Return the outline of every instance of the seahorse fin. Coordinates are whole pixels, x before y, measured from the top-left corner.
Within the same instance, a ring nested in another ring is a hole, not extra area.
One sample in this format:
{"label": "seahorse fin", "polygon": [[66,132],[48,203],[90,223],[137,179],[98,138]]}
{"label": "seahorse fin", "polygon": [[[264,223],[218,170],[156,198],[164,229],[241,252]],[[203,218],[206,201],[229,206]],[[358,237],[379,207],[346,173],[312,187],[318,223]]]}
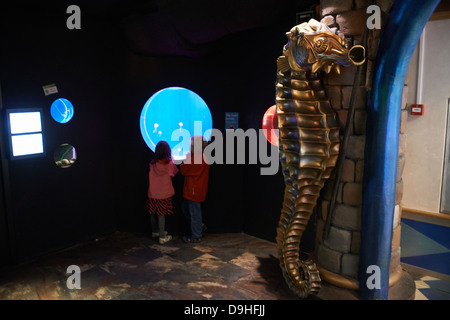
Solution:
{"label": "seahorse fin", "polygon": [[315,73],[322,67],[322,64],[319,62],[317,62],[313,64],[312,67],[312,72]]}
{"label": "seahorse fin", "polygon": [[334,71],[338,74],[340,74],[341,71],[340,66],[339,64],[335,64],[333,68]]}
{"label": "seahorse fin", "polygon": [[283,73],[288,71],[289,69],[290,71],[290,67],[288,59],[286,56],[280,56],[277,60],[277,68]]}
{"label": "seahorse fin", "polygon": [[317,59],[316,58],[313,54],[314,53],[310,52],[308,58],[308,63],[312,64],[316,62]]}

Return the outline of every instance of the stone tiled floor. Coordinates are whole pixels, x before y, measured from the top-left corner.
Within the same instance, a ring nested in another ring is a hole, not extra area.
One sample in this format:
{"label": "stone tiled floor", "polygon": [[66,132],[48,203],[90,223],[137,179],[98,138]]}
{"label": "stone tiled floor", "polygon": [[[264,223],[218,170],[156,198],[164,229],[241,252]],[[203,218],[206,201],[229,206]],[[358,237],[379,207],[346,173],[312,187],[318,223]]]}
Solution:
{"label": "stone tiled floor", "polygon": [[[161,245],[146,236],[126,233],[116,233],[104,239],[43,258],[34,263],[2,273],[0,277],[0,299],[5,300],[43,299],[62,300],[111,300],[147,299],[170,300],[284,300],[297,299],[287,287],[281,275],[274,244],[245,234],[208,234],[201,243],[186,244],[178,237],[165,245]],[[66,282],[70,274],[65,274],[69,265],[78,265],[81,270],[81,289],[68,289]]]}
{"label": "stone tiled floor", "polygon": [[[298,300],[287,286],[280,270],[275,244],[246,234],[207,234],[201,243],[185,244],[178,235],[169,243],[162,245],[145,235],[118,232],[94,242],[82,245],[45,257],[24,266],[0,270],[0,300],[241,300]],[[421,274],[412,274],[416,284],[416,300],[429,299],[436,300],[449,298],[442,295],[444,281]],[[318,295],[310,297],[309,300],[356,300],[358,296],[353,292],[337,288],[322,282],[322,288]],[[81,272],[81,289],[67,289],[67,279],[72,275],[65,272],[70,265],[80,266]]]}

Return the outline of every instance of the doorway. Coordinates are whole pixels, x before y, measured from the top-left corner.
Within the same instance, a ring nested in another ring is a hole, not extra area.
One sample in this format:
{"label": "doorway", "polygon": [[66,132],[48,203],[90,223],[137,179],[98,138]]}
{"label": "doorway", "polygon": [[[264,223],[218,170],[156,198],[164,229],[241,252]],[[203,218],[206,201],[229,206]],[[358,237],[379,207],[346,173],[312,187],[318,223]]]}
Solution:
{"label": "doorway", "polygon": [[450,214],[450,98],[448,99],[447,114],[446,139],[445,150],[444,162],[442,186],[441,197],[440,212],[443,213]]}

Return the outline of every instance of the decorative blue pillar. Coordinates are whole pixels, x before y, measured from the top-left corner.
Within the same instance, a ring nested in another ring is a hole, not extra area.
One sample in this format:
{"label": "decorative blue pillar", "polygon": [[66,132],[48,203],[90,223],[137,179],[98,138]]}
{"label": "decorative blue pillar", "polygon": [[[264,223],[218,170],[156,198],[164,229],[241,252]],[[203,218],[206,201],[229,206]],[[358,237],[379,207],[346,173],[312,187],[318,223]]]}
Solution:
{"label": "decorative blue pillar", "polygon": [[[362,299],[388,299],[389,279],[389,268],[391,256],[391,247],[395,201],[398,152],[401,103],[404,82],[409,62],[425,25],[440,0],[396,0],[393,6],[381,38],[376,63],[374,69],[374,77],[371,91],[369,95],[368,107],[363,190],[363,197],[359,273],[359,292]],[[376,278],[379,274],[380,286],[373,288],[377,283]],[[371,285],[367,286],[368,281]]]}

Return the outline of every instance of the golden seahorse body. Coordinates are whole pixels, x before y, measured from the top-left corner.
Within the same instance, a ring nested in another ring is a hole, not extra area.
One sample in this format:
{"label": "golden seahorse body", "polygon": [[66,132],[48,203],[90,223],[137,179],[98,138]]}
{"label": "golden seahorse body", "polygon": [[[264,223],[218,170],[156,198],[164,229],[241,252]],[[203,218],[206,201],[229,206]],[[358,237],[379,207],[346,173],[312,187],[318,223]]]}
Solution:
{"label": "golden seahorse body", "polygon": [[277,247],[282,271],[289,286],[299,297],[304,298],[319,291],[321,284],[319,273],[311,260],[303,261],[298,257],[301,239],[325,182],[330,178],[337,161],[339,153],[339,127],[335,113],[323,88],[317,73],[322,70],[328,73],[332,70],[340,73],[340,65],[347,66],[364,63],[364,47],[356,46],[349,50],[343,37],[337,35],[325,24],[313,20],[293,28],[287,34],[289,40],[277,62],[278,66],[276,89],[276,99],[279,133],[280,159],[285,182],[285,191],[282,210],[277,231]]}

